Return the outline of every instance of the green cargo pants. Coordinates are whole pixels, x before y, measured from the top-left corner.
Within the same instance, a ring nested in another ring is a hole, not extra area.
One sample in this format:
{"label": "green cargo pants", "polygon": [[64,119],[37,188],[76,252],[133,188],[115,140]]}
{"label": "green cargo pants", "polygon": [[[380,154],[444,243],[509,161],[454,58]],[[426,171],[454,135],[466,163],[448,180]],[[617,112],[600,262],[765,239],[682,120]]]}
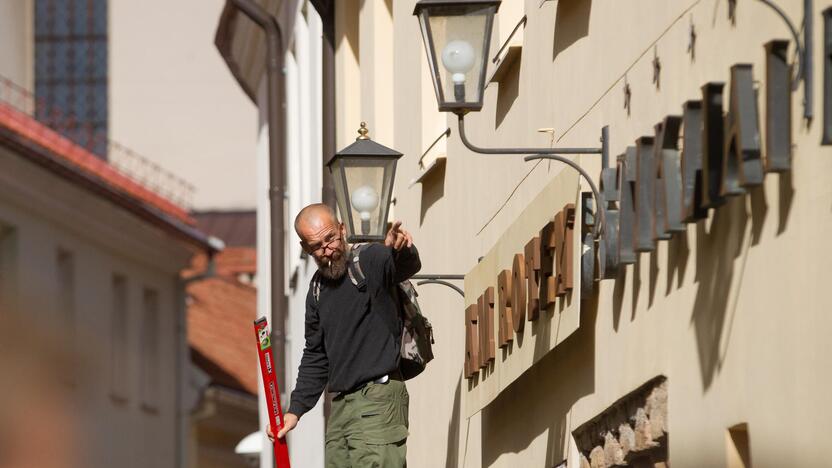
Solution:
{"label": "green cargo pants", "polygon": [[406,440],[408,436],[408,415],[409,397],[404,381],[390,380],[385,384],[370,383],[359,390],[350,393],[337,395],[333,400],[326,435],[325,448],[326,468],[406,468]]}

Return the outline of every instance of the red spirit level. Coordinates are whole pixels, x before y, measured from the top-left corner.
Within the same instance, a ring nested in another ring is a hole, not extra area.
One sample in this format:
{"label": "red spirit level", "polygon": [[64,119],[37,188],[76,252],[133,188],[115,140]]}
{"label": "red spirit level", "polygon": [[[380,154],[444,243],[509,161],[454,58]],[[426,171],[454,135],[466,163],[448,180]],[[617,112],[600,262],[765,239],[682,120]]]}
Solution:
{"label": "red spirit level", "polygon": [[[274,361],[267,320],[264,316],[254,322],[254,327],[257,344],[260,366],[268,409],[269,421],[272,432],[276,436],[283,423],[283,417],[277,380],[274,370]],[[285,436],[283,439],[276,439],[274,445],[274,458],[277,468],[291,468]]]}

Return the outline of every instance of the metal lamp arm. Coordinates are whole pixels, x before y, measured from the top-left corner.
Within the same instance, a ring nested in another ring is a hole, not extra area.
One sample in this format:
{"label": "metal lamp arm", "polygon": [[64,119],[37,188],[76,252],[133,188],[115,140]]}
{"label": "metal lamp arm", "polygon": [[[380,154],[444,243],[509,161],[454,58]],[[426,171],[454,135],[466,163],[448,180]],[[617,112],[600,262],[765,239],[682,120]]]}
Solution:
{"label": "metal lamp arm", "polygon": [[471,143],[466,136],[464,122],[464,115],[460,114],[458,117],[458,122],[460,138],[464,145],[471,151],[482,154],[604,154],[604,147],[592,148],[481,148]]}
{"label": "metal lamp arm", "polygon": [[421,280],[416,283],[417,286],[425,284],[439,284],[451,288],[464,297],[464,291],[457,286],[449,282],[448,280],[464,280],[465,275],[459,274],[416,274],[411,277],[412,280]]}
{"label": "metal lamp arm", "polygon": [[600,222],[594,224],[594,237],[599,240],[606,224],[605,211],[606,205],[603,198],[589,174],[583,168],[573,161],[559,154],[601,154],[604,168],[608,163],[608,150],[607,127],[602,128],[602,147],[598,148],[483,148],[473,145],[467,138],[464,125],[464,115],[458,115],[459,133],[462,142],[471,151],[482,154],[526,154],[525,161],[540,159],[551,159],[565,163],[580,173],[590,186],[596,203],[596,210]]}

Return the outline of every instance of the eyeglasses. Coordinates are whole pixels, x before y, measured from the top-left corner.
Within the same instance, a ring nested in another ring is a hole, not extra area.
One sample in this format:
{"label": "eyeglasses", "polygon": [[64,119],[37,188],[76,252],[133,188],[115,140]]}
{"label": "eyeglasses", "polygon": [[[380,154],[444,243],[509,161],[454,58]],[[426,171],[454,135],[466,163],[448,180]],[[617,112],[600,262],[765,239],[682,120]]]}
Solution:
{"label": "eyeglasses", "polygon": [[311,244],[306,244],[306,248],[309,253],[314,256],[319,256],[323,254],[327,248],[329,248],[334,243],[341,240],[341,235],[339,231],[328,234],[321,243]]}

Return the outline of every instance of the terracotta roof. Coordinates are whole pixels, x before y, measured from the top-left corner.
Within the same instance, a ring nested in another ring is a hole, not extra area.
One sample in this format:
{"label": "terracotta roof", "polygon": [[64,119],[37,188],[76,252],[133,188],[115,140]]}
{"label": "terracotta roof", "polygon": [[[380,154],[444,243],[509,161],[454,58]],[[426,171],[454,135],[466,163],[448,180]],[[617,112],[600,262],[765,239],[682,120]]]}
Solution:
{"label": "terracotta roof", "polygon": [[255,247],[257,231],[256,226],[256,211],[252,210],[234,210],[224,211],[205,211],[192,213],[200,230],[223,240],[227,247]]}
{"label": "terracotta roof", "polygon": [[257,391],[257,355],[253,326],[253,322],[256,317],[256,289],[232,279],[218,276],[192,283],[187,288],[188,298],[187,322],[189,343],[193,362],[211,377],[212,383],[256,395]]}
{"label": "terracotta roof", "polygon": [[[241,274],[255,275],[257,270],[256,251],[255,247],[226,247],[225,249],[214,256],[215,264],[215,275],[222,276],[231,279],[236,279]],[[207,255],[203,254],[192,256],[190,267],[182,272],[181,277],[187,278],[195,274],[200,273],[205,271],[207,264]]]}
{"label": "terracotta roof", "polygon": [[50,156],[70,165],[78,172],[95,179],[113,189],[154,208],[159,212],[191,227],[196,226],[196,220],[183,208],[125,176],[87,150],[78,145],[24,113],[4,103],[0,103],[0,128],[23,140],[23,143],[33,144],[48,151]]}

